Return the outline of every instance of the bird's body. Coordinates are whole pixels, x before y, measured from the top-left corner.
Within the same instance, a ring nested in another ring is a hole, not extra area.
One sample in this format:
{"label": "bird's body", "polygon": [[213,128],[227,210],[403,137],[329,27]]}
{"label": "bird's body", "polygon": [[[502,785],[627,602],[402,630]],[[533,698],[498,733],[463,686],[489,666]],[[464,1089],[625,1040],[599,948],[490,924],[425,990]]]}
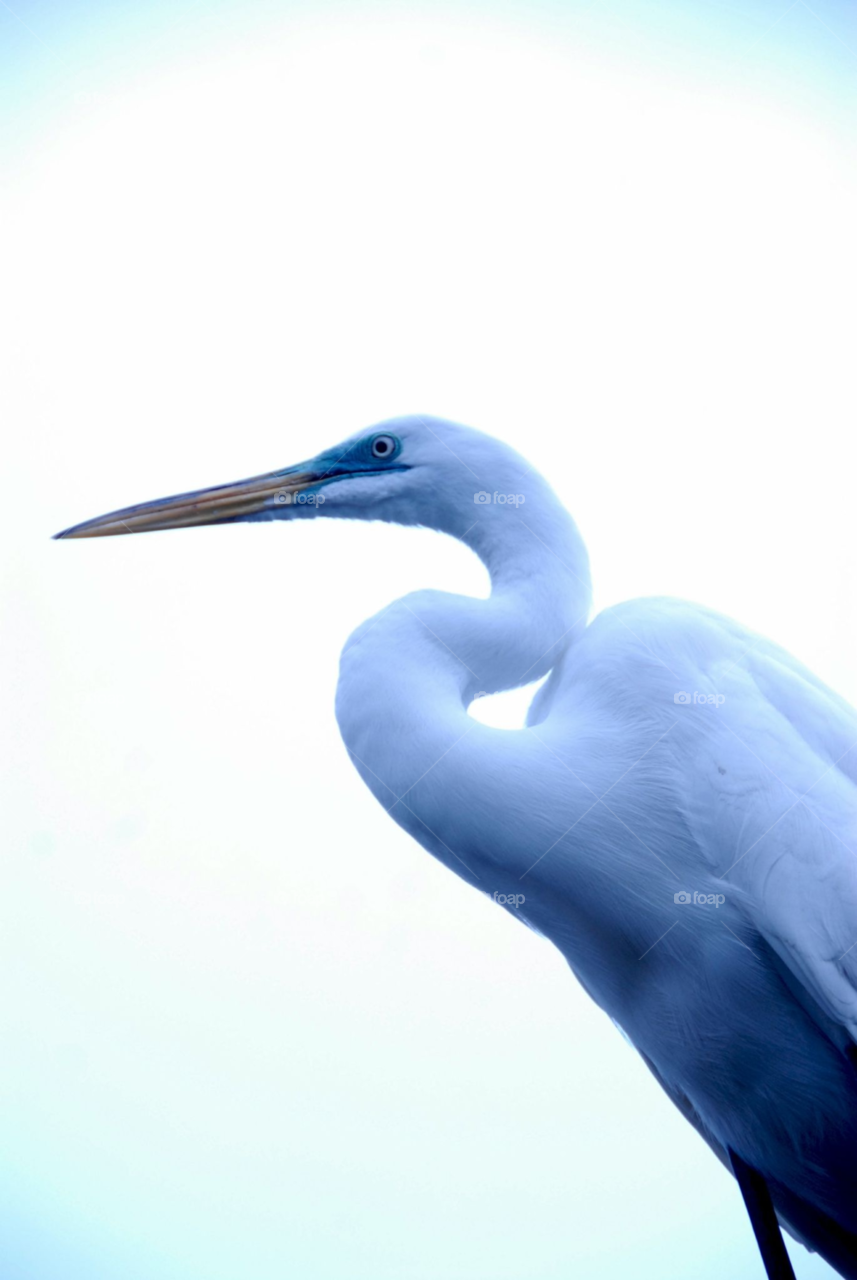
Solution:
{"label": "bird's body", "polygon": [[[323,502],[237,511],[248,486],[218,499],[221,520],[330,515],[425,524],[465,540],[489,566],[493,590],[486,600],[422,591],[403,598],[357,629],[343,651],[336,708],[343,739],[366,784],[395,820],[446,865],[555,943],[591,996],[630,1038],[674,1101],[727,1164],[732,1153],[765,1178],[782,1221],[848,1276],[857,1271],[857,714],[777,646],[704,609],[675,600],[639,600],[606,610],[587,625],[590,602],[588,561],[576,527],[546,483],[513,452],[489,437],[437,419],[399,419],[278,477],[280,484],[325,497]],[[507,732],[476,722],[466,710],[475,695],[529,683],[548,673],[523,729]],[[153,503],[77,528],[78,534],[203,521]],[[386,457],[366,453],[387,440]]]}
{"label": "bird's body", "polygon": [[[815,951],[806,966],[822,971],[847,948],[848,889],[857,883],[857,866],[839,840],[853,841],[857,796],[852,778],[832,764],[857,737],[854,714],[784,653],[725,619],[677,600],[642,600],[607,609],[586,628],[535,699],[525,730],[490,729],[467,715],[454,677],[457,636],[442,631],[447,604],[432,593],[415,593],[360,628],[344,651],[338,707],[341,730],[357,767],[380,802],[430,852],[557,944],[590,996],[619,1024],[668,1088],[691,1108],[704,1135],[719,1152],[729,1149],[857,1234],[857,1075],[846,1051],[851,1037],[811,992],[810,977],[790,983],[788,959],[808,936]],[[433,643],[440,669],[427,681]],[[829,904],[817,901],[823,885],[831,892]],[[524,654],[523,670],[540,654]]]}

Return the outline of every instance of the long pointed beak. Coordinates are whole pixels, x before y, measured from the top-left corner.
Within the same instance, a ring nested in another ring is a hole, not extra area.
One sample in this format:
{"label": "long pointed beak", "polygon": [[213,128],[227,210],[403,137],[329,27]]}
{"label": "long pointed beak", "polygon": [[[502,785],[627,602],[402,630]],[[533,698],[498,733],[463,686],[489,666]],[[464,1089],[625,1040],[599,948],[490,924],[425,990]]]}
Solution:
{"label": "long pointed beak", "polygon": [[58,539],[100,537],[230,522],[289,505],[303,491],[324,478],[321,474],[296,468],[268,473],[233,483],[169,497],[115,511],[71,527],[53,536]]}

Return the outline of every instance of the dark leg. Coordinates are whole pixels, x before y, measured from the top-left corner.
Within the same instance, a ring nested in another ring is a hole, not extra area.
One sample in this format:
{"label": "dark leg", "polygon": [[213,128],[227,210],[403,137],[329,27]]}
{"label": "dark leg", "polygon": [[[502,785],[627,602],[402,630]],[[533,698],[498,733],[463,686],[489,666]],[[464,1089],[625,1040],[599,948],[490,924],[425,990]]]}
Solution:
{"label": "dark leg", "polygon": [[733,1170],[740,1188],[767,1274],[768,1280],[795,1280],[795,1275],[782,1236],[768,1187],[763,1176],[739,1157],[731,1148],[729,1154]]}

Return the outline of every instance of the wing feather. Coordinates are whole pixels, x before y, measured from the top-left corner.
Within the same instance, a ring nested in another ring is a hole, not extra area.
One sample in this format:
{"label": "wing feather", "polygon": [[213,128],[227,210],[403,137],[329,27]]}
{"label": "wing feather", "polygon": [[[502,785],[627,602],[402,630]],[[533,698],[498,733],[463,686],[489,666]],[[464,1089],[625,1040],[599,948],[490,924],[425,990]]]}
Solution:
{"label": "wing feather", "polygon": [[720,715],[708,718],[709,731],[701,737],[698,755],[684,771],[688,822],[707,865],[719,876],[744,890],[757,928],[826,1013],[857,1042],[857,713],[790,657],[772,646],[759,645],[740,664],[709,673],[714,685],[726,689]]}

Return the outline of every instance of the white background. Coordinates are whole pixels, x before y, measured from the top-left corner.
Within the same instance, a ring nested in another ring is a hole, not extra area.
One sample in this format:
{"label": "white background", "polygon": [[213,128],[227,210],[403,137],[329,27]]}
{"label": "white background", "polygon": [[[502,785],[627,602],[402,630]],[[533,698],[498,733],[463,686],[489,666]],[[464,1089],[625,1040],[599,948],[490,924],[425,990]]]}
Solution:
{"label": "white background", "polygon": [[[338,651],[352,627],[397,595],[423,585],[483,593],[485,572],[464,548],[430,533],[332,522],[232,527],[62,545],[48,540],[55,530],[119,505],[285,466],[395,412],[432,411],[498,434],[543,469],[575,515],[591,552],[598,608],[633,595],[676,594],[715,606],[783,643],[847,696],[857,699],[854,503],[854,147],[819,95],[829,40],[805,5],[761,16],[744,43],[766,53],[765,75],[685,74],[664,30],[660,64],[538,27],[464,11],[280,13],[214,40],[146,52],[29,116],[8,157],[4,249],[4,704],[8,739],[2,933],[4,1276],[170,1279],[554,1280],[564,1276],[754,1277],[761,1272],[736,1188],[551,949],[412,845],[363,789],[339,742],[332,707]],[[806,40],[816,62],[788,95],[767,74]],[[477,703],[476,713],[502,726],[522,723],[528,693]],[[801,1278],[830,1273],[795,1248]]]}

